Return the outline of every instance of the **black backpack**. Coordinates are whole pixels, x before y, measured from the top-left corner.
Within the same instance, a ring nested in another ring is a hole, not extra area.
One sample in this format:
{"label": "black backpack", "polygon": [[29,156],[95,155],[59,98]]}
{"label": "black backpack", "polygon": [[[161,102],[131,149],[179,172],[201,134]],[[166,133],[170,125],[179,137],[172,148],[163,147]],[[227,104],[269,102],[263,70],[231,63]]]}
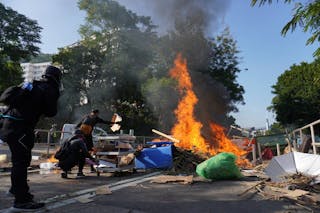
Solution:
{"label": "black backpack", "polygon": [[66,142],[65,140],[55,154],[54,157],[59,160],[65,160],[68,156],[70,152],[70,145],[71,145],[69,140],[66,140]]}
{"label": "black backpack", "polygon": [[70,138],[63,142],[62,144],[55,154],[55,158],[61,161],[62,160],[68,159],[67,158],[70,154],[72,152],[71,145],[75,143],[76,142],[80,141],[82,140],[76,137],[78,136],[74,136]]}
{"label": "black backpack", "polygon": [[24,104],[29,98],[30,100],[31,93],[29,90],[21,88],[21,86],[12,86],[8,88],[1,94],[0,98],[0,102],[3,103],[8,106],[12,107],[16,106],[20,106]]}

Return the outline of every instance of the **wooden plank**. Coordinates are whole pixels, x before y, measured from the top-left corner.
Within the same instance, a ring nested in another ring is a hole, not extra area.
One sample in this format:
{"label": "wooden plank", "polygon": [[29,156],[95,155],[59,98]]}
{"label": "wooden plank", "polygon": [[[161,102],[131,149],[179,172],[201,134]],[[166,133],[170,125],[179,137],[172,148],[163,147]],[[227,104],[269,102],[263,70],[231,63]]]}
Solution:
{"label": "wooden plank", "polygon": [[175,182],[179,182],[185,184],[191,184],[193,181],[193,177],[192,175],[186,176],[180,176],[164,175],[160,175],[162,176],[158,176],[152,179],[151,183],[162,183]]}
{"label": "wooden plank", "polygon": [[260,185],[260,184],[264,184],[264,181],[261,181],[251,186],[241,193],[237,195],[239,196],[242,196],[252,189],[253,189]]}
{"label": "wooden plank", "polygon": [[176,139],[171,136],[166,134],[154,129],[152,129],[152,133],[153,132],[168,139],[169,139],[174,142],[180,142],[180,141]]}
{"label": "wooden plank", "polygon": [[296,189],[292,191],[290,189],[286,196],[294,198],[300,197],[300,196],[309,194],[309,192],[304,190]]}
{"label": "wooden plank", "polygon": [[105,186],[98,187],[96,190],[96,194],[99,195],[105,195],[112,194],[111,190],[110,189],[107,185],[103,185]]}

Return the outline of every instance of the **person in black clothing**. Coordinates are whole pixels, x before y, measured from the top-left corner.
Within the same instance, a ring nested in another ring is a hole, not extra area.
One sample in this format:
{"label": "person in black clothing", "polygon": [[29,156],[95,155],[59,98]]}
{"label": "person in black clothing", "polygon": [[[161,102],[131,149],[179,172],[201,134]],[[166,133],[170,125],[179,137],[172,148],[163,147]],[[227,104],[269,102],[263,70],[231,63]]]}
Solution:
{"label": "person in black clothing", "polygon": [[[93,151],[93,144],[92,133],[94,126],[98,123],[102,123],[110,125],[114,124],[115,122],[103,120],[103,119],[99,117],[99,110],[97,109],[93,109],[90,114],[84,116],[82,119],[76,126],[78,128],[82,131],[84,135],[86,140],[85,140],[87,148],[89,151]],[[94,169],[92,164],[91,167],[91,171],[94,172]]]}
{"label": "person in black clothing", "polygon": [[34,131],[36,125],[39,120],[40,116],[52,117],[56,115],[57,111],[57,102],[60,95],[59,86],[60,88],[61,73],[60,69],[54,66],[48,66],[43,77],[40,81],[34,81],[31,83],[25,83],[20,87],[29,93],[28,99],[24,100],[23,104],[17,104],[14,102],[8,104],[8,108],[4,113],[0,115],[0,139],[8,144],[11,152],[12,169],[11,172],[11,187],[9,192],[15,196],[13,208],[15,210],[22,211],[35,210],[44,207],[44,203],[38,203],[33,200],[34,196],[30,193],[27,181],[27,169],[30,165],[32,156],[31,151],[34,145],[35,138]]}
{"label": "person in black clothing", "polygon": [[85,158],[88,158],[94,161],[96,160],[90,155],[86,146],[85,139],[85,138],[82,131],[78,129],[77,129],[72,137],[63,143],[68,143],[66,144],[62,144],[61,148],[62,147],[63,156],[58,156],[56,153],[55,157],[60,160],[59,161],[58,166],[64,171],[60,174],[62,178],[67,178],[67,172],[71,170],[73,166],[78,165],[78,170],[77,177],[81,177],[85,176],[83,173],[83,169],[85,162]]}

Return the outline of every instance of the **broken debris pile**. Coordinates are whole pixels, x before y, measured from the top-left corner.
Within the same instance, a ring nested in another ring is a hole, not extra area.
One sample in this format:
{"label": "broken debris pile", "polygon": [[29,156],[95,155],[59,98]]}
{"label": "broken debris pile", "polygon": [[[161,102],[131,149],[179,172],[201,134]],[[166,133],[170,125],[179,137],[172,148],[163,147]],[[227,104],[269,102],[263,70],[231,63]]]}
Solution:
{"label": "broken debris pile", "polygon": [[[316,176],[307,175],[300,173],[295,174],[287,174],[281,177],[283,181],[277,182],[271,181],[270,177],[266,176],[262,179],[260,175],[260,181],[256,182],[251,186],[241,193],[240,192],[239,196],[244,196],[250,192],[256,193],[262,197],[262,199],[275,200],[287,200],[311,212],[316,209],[319,212],[320,196],[319,194],[320,190],[320,185],[316,183]],[[261,165],[252,170],[257,172],[258,177],[262,168],[268,165]]]}
{"label": "broken debris pile", "polygon": [[207,158],[207,156],[203,155],[200,153],[196,153],[190,150],[188,150],[182,149],[178,147],[174,147],[173,150],[173,165],[172,172],[176,173],[191,174],[195,174],[196,169],[197,165],[206,160]]}
{"label": "broken debris pile", "polygon": [[283,177],[285,181],[283,182],[277,183],[271,182],[270,185],[277,187],[287,188],[291,190],[299,189],[308,191],[318,193],[320,192],[320,185],[315,183],[317,182],[316,177],[311,176],[302,174],[303,173],[297,173],[299,174],[294,174],[285,176]]}

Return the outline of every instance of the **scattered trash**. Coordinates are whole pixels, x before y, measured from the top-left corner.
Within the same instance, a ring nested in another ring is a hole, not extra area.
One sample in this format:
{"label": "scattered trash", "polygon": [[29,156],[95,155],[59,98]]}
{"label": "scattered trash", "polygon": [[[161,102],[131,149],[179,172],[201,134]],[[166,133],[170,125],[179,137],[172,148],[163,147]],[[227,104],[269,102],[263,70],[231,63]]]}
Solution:
{"label": "scattered trash", "polygon": [[110,189],[107,185],[100,187],[96,189],[96,194],[99,195],[105,195],[112,194],[112,193]]}
{"label": "scattered trash", "polygon": [[216,180],[233,179],[238,179],[242,177],[243,177],[239,169],[236,165],[235,163],[236,157],[233,153],[229,153],[225,152],[224,153],[220,153],[198,165],[196,169],[197,174],[208,179]]}
{"label": "scattered trash", "polygon": [[196,169],[197,165],[206,160],[207,158],[206,156],[202,156],[198,153],[192,152],[194,151],[182,149],[178,147],[174,147],[173,150],[173,167],[171,171],[172,172],[176,174],[195,174]]}
{"label": "scattered trash", "polygon": [[296,174],[300,173],[308,176],[312,176],[316,177],[316,176],[320,175],[320,155],[311,154],[296,152],[291,152],[286,154],[274,157],[266,168],[265,173],[270,177],[273,182],[277,182],[286,181],[284,177],[292,174]]}
{"label": "scattered trash", "polygon": [[56,164],[54,163],[48,162],[44,162],[46,163],[40,163],[40,166],[39,164],[40,169],[44,169],[48,170],[56,168]]}
{"label": "scattered trash", "polygon": [[32,159],[33,160],[39,160],[40,158],[40,156],[34,156],[33,154]]}
{"label": "scattered trash", "polygon": [[99,164],[94,167],[101,168],[116,168],[116,164],[108,162],[109,161],[99,160]]}
{"label": "scattered trash", "polygon": [[86,203],[93,202],[93,199],[91,199],[87,196],[89,195],[82,195],[84,196],[80,196],[76,198],[75,199],[81,203]]}
{"label": "scattered trash", "polygon": [[193,183],[193,175],[185,176],[178,176],[166,175],[163,175],[159,176],[152,178],[151,183],[163,183],[174,182],[178,182],[184,184],[189,184]]}

